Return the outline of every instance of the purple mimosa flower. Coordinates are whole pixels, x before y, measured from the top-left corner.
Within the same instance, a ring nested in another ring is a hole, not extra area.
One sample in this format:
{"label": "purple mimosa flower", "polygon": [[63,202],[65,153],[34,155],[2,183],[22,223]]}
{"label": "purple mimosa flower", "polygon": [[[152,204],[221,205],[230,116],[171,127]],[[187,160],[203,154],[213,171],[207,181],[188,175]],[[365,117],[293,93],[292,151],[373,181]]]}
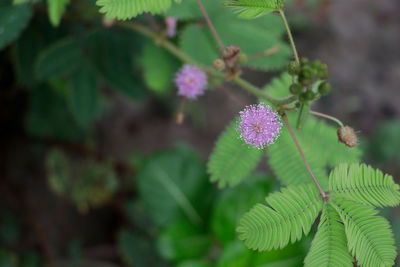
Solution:
{"label": "purple mimosa flower", "polygon": [[167,36],[171,38],[172,36],[173,38],[176,34],[177,20],[175,17],[166,17],[165,19],[165,23],[167,27]]}
{"label": "purple mimosa flower", "polygon": [[275,141],[279,136],[282,125],[280,121],[280,117],[277,112],[273,110],[270,106],[260,103],[261,104],[248,106],[244,110],[240,112],[240,119],[238,129],[241,133],[240,138],[244,140],[248,144],[252,145],[260,149],[275,142]]}
{"label": "purple mimosa flower", "polygon": [[190,99],[196,99],[200,95],[204,93],[207,82],[207,77],[204,71],[194,66],[188,65],[184,65],[182,69],[178,72],[175,78],[175,82],[178,88],[178,95],[184,96]]}

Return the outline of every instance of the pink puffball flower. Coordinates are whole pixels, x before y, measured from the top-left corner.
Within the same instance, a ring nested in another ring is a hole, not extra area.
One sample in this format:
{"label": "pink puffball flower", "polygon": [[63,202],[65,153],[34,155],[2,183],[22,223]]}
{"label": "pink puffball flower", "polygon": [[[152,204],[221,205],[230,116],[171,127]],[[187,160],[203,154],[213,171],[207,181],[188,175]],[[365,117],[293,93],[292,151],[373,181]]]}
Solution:
{"label": "pink puffball flower", "polygon": [[176,36],[177,20],[175,17],[166,17],[165,19],[165,23],[167,27],[167,36],[171,38],[175,36]]}
{"label": "pink puffball flower", "polygon": [[194,66],[188,65],[184,65],[181,69],[177,74],[175,78],[175,82],[178,88],[178,95],[184,96],[190,99],[196,99],[198,96],[203,94],[205,90],[207,82],[207,76],[204,71]]}
{"label": "pink puffball flower", "polygon": [[280,121],[280,117],[277,112],[273,110],[270,106],[260,103],[261,104],[248,106],[244,110],[240,112],[240,119],[238,129],[241,133],[240,138],[245,141],[245,143],[249,144],[261,149],[268,145],[273,144],[279,136],[282,125]]}

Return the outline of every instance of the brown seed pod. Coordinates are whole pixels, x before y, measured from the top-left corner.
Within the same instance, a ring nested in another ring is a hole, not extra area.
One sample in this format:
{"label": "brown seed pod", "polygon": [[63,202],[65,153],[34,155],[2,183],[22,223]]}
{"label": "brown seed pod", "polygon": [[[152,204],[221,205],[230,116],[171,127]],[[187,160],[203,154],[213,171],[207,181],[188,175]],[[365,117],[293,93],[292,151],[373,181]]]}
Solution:
{"label": "brown seed pod", "polygon": [[239,49],[241,48],[235,45],[228,45],[223,52],[223,56],[222,57],[225,61],[226,63],[229,67],[233,67],[235,65],[241,50]]}
{"label": "brown seed pod", "polygon": [[358,145],[358,138],[354,130],[354,129],[349,126],[345,126],[341,128],[339,128],[337,132],[339,141],[343,143],[347,146],[350,147],[354,147]]}

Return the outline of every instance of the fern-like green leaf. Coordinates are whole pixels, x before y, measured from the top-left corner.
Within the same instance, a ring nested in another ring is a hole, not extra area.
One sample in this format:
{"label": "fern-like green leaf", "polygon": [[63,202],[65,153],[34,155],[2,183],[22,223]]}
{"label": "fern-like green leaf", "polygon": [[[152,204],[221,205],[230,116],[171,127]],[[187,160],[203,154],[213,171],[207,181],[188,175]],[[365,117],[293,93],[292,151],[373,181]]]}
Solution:
{"label": "fern-like green leaf", "polygon": [[48,6],[48,12],[50,21],[53,26],[57,27],[60,23],[62,16],[64,13],[68,4],[69,4],[70,0],[47,0]]}
{"label": "fern-like green leaf", "polygon": [[247,177],[251,171],[255,168],[263,153],[262,150],[249,146],[242,141],[239,137],[239,133],[236,129],[236,122],[232,122],[218,140],[208,163],[208,172],[210,173],[212,182],[218,181],[220,188],[227,186],[225,185],[233,186],[237,184]]}
{"label": "fern-like green leaf", "polygon": [[225,3],[225,5],[233,8],[239,13],[239,17],[249,19],[253,19],[266,14],[282,9],[284,4],[284,0],[230,0]]}
{"label": "fern-like green leaf", "polygon": [[361,203],[374,206],[381,207],[390,206],[391,208],[400,204],[400,186],[395,183],[392,176],[385,174],[385,175],[379,170],[375,170],[370,166],[363,164],[361,165],[357,164],[353,164],[349,166],[346,164],[341,164],[331,172],[329,180],[329,189],[342,196]]}
{"label": "fern-like green leaf", "polygon": [[328,202],[324,206],[317,232],[314,238],[309,252],[304,261],[305,267],[334,267],[339,266],[344,267],[348,266],[351,267],[353,260],[350,255],[347,245],[347,241],[344,226],[341,222],[339,214],[335,210]]}
{"label": "fern-like green leaf", "polygon": [[377,211],[373,207],[365,205],[343,198],[332,199],[333,206],[339,214],[344,223],[349,249],[358,262],[360,266],[366,267],[387,266],[393,266],[396,255],[396,250],[394,238],[388,221],[384,218],[377,215]]}
{"label": "fern-like green leaf", "polygon": [[[337,138],[336,128],[327,124],[323,121],[319,121],[311,116],[302,130],[298,130],[294,129],[295,134],[302,149],[309,163],[311,168],[324,189],[328,189],[328,175],[327,168],[336,166],[341,163],[345,162],[352,163],[360,162],[361,152],[358,148],[349,149],[344,144],[338,143]],[[311,181],[311,178],[286,127],[281,130],[281,135],[275,144],[268,147],[269,163],[279,180],[285,185],[305,183]],[[295,113],[288,113],[289,120],[293,126],[295,123]]]}
{"label": "fern-like green leaf", "polygon": [[[115,18],[123,20],[129,19],[145,12],[149,12],[153,14],[160,13],[166,10],[171,6],[172,0],[98,0],[95,5],[101,6],[100,12],[105,13],[107,18]],[[175,2],[179,2],[182,0],[175,0]]]}
{"label": "fern-like green leaf", "polygon": [[314,184],[304,184],[296,186],[292,186],[282,189],[282,192],[277,192],[272,194],[266,198],[267,205],[258,204],[251,210],[243,216],[237,229],[239,233],[239,239],[243,240],[250,249],[262,251],[285,247],[289,242],[293,243],[301,239],[303,232],[307,236],[311,227],[323,205],[323,202],[319,195],[318,191]]}

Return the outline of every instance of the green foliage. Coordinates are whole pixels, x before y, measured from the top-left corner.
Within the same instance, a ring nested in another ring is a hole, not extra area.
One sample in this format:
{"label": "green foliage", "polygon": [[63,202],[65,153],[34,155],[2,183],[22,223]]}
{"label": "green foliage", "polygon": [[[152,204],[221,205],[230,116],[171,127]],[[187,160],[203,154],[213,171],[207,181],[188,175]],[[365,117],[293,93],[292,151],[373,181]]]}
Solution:
{"label": "green foliage", "polygon": [[57,27],[60,23],[62,16],[64,13],[68,4],[69,4],[70,0],[47,0],[48,8],[48,12],[50,21],[53,26]]}
{"label": "green foliage", "polygon": [[55,92],[55,90],[43,84],[40,88],[34,89],[31,96],[31,105],[26,118],[26,128],[28,133],[33,136],[41,138],[56,138],[59,140],[78,140],[81,136],[82,133],[71,114],[69,112],[69,107],[65,97]]}
{"label": "green foliage", "polygon": [[57,194],[66,197],[76,204],[78,208],[81,212],[86,212],[90,206],[95,207],[100,206],[108,202],[109,200],[118,188],[119,182],[111,163],[101,163],[88,159],[82,162],[77,161],[73,161],[66,156],[61,150],[51,150],[48,155],[46,162],[48,174],[48,182],[51,189]]}
{"label": "green foliage", "polygon": [[28,24],[32,16],[32,11],[30,5],[18,5],[14,6],[0,3],[0,51],[7,46],[17,38],[22,32]]}
{"label": "green foliage", "polygon": [[349,166],[346,164],[341,164],[331,172],[329,180],[329,190],[335,192],[335,195],[345,197],[364,204],[379,207],[384,207],[388,206],[393,207],[400,205],[400,186],[395,183],[392,176],[385,174],[385,175],[379,170],[374,170],[371,166],[354,164]]}
{"label": "green foliage", "polygon": [[98,73],[107,85],[124,95],[134,99],[143,99],[145,95],[145,91],[135,72],[132,58],[133,58],[132,51],[136,49],[138,45],[137,43],[139,38],[130,32],[122,32],[118,34],[111,31],[99,32],[88,37],[86,41],[89,55],[89,59],[92,65],[96,68]]}
{"label": "green foliage", "polygon": [[201,232],[200,228],[184,220],[180,220],[168,225],[160,235],[158,239],[158,249],[160,253],[163,258],[172,261],[181,261],[186,259],[190,259],[199,258],[205,254],[209,249],[211,245],[211,241],[208,236]]}
{"label": "green foliage", "polygon": [[230,0],[225,3],[226,6],[234,8],[237,13],[239,13],[239,17],[249,19],[253,19],[266,14],[283,9],[284,4],[284,0]]}
{"label": "green foliage", "polygon": [[372,207],[365,205],[346,199],[337,198],[331,203],[339,214],[344,223],[346,235],[348,242],[348,248],[361,266],[371,267],[376,266],[393,266],[396,255],[396,250],[394,243],[393,235],[388,221],[382,217],[377,215],[378,212]]}
{"label": "green foliage", "polygon": [[[290,48],[280,39],[285,29],[280,25],[278,16],[269,15],[264,17],[258,21],[248,21],[244,22],[222,9],[222,1],[218,0],[205,0],[204,4],[210,12],[210,17],[224,44],[234,44],[240,47],[242,52],[248,55],[259,54],[278,45],[279,49],[277,54],[248,61],[245,66],[258,69],[269,70],[285,67],[290,56]],[[203,25],[193,24],[189,24],[184,28],[179,40],[180,47],[195,60],[207,65],[211,65],[215,59],[219,58],[220,52],[212,35],[209,29]],[[176,15],[179,19],[181,15],[183,19],[194,18],[198,18],[198,7],[191,1],[185,1],[179,6],[173,7],[168,15]]]}
{"label": "green foliage", "polygon": [[56,78],[61,76],[65,76],[77,70],[82,59],[82,55],[80,47],[76,40],[70,38],[66,38],[58,41],[49,46],[48,48],[41,52],[38,58],[36,65],[36,71],[37,77],[41,80],[48,80]]}
{"label": "green foliage", "polygon": [[393,236],[389,223],[382,217],[378,216],[374,207],[392,206],[400,204],[400,186],[394,183],[391,176],[386,175],[365,165],[354,165],[341,164],[330,175],[330,184],[329,199],[324,205],[315,184],[291,186],[285,188],[280,192],[269,195],[266,199],[268,206],[257,204],[242,218],[237,229],[240,239],[244,240],[247,247],[256,250],[269,250],[286,246],[290,242],[300,240],[303,232],[307,234],[321,209],[322,213],[317,233],[305,261],[305,266],[352,266],[352,258],[348,255],[349,250],[361,266],[393,266],[396,255]]}
{"label": "green foliage", "polygon": [[203,165],[192,151],[186,148],[178,148],[172,150],[157,154],[148,159],[144,165],[138,176],[139,193],[150,216],[157,225],[165,225],[171,222],[172,219],[178,218],[182,215],[194,223],[199,223],[203,220],[199,211],[196,207],[204,201],[203,191],[208,187],[205,169]]}
{"label": "green foliage", "polygon": [[239,233],[239,239],[244,240],[246,246],[252,249],[261,251],[282,248],[286,246],[289,242],[293,243],[301,238],[304,231],[305,236],[310,232],[311,227],[323,206],[323,200],[319,197],[319,193],[314,184],[291,186],[282,189],[282,192],[277,192],[269,195],[266,199],[268,206],[260,204],[255,205],[250,211],[243,216],[237,229]]}
{"label": "green foliage", "polygon": [[400,156],[400,138],[398,138],[400,135],[400,121],[395,119],[394,120],[390,120],[378,126],[375,131],[371,138],[370,142],[368,142],[368,148],[369,156],[375,161],[379,163],[395,163],[399,162]]}
{"label": "green foliage", "polygon": [[259,174],[250,177],[236,187],[224,190],[217,199],[214,205],[211,221],[211,228],[213,233],[221,243],[225,244],[236,239],[236,227],[240,219],[245,213],[248,210],[254,205],[262,201],[269,192],[271,186],[270,183],[271,179],[269,179],[264,175]]}
{"label": "green foliage", "polygon": [[118,235],[118,250],[123,260],[127,266],[134,267],[138,267],[159,266],[161,267],[165,265],[158,256],[154,254],[155,247],[154,243],[147,239],[131,231],[127,230],[121,230]]}
{"label": "green foliage", "polygon": [[146,42],[142,52],[142,56],[139,63],[142,69],[143,67],[143,74],[144,80],[148,88],[156,93],[156,94],[163,95],[170,91],[173,79],[173,76],[177,69],[178,65],[172,56],[164,49],[155,45],[153,42]]}
{"label": "green foliage", "polygon": [[96,74],[91,70],[90,66],[84,66],[75,73],[71,80],[71,91],[69,95],[69,101],[72,113],[74,117],[78,124],[84,127],[90,126],[95,118],[99,112],[99,93]]}
{"label": "green foliage", "polygon": [[257,165],[263,153],[262,150],[246,145],[239,137],[239,133],[236,128],[236,123],[234,120],[221,136],[217,142],[208,162],[208,171],[211,176],[210,178],[212,182],[218,181],[219,188],[222,188],[228,185],[230,186],[234,186],[238,184],[252,172]]}
{"label": "green foliage", "polygon": [[339,215],[329,202],[324,207],[320,220],[317,233],[314,238],[309,252],[304,261],[304,266],[318,266],[322,267],[337,266],[353,266],[353,260],[349,253],[344,225],[341,222]]}
{"label": "green foliage", "polygon": [[6,244],[11,245],[15,244],[20,236],[21,231],[20,224],[16,217],[13,214],[9,213],[5,213],[7,214],[3,214],[0,225],[0,240]]}
{"label": "green foliage", "polygon": [[[160,13],[168,9],[171,5],[172,0],[151,0],[153,1],[145,0],[99,0],[95,3],[101,7],[100,12],[105,13],[108,18],[115,18],[123,20],[131,18],[141,14],[145,12],[149,12],[153,14]],[[179,2],[182,0],[175,0],[175,2]]]}
{"label": "green foliage", "polygon": [[[337,129],[323,122],[310,117],[302,130],[293,130],[312,170],[318,179],[322,187],[328,189],[328,179],[327,168],[336,166],[341,163],[358,163],[361,157],[361,152],[358,147],[350,149],[337,141]],[[275,173],[278,179],[285,185],[307,183],[311,178],[297,149],[286,127],[282,128],[281,135],[274,145],[268,147],[268,159],[269,164]],[[295,117],[293,113],[288,113],[288,118],[293,126],[295,123]]]}
{"label": "green foliage", "polygon": [[17,265],[18,259],[16,254],[15,256],[15,253],[1,249],[0,250],[0,266],[9,267],[15,267],[19,266]]}

